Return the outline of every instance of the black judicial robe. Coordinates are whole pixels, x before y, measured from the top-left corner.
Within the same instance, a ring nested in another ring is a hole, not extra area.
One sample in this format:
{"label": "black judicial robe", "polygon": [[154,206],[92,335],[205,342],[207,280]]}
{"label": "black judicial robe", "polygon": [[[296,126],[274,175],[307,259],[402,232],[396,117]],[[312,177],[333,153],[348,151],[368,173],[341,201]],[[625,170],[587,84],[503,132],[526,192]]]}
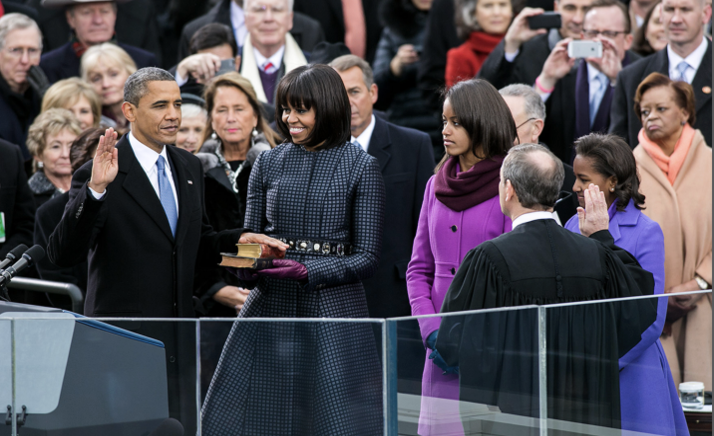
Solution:
{"label": "black judicial robe", "polygon": [[[608,230],[600,231],[587,238],[563,229],[554,220],[546,219],[521,224],[511,232],[481,244],[466,255],[445,297],[441,313],[490,308],[574,302],[654,294],[653,275],[641,268],[633,256],[615,245]],[[656,301],[643,300],[569,306],[548,309],[546,322],[548,418],[616,428],[620,428],[620,403],[618,358],[639,342],[642,333],[656,319]],[[502,412],[538,417],[537,310],[530,309],[472,315],[444,317],[440,327],[436,347],[448,365],[460,367],[460,400],[500,406]]]}

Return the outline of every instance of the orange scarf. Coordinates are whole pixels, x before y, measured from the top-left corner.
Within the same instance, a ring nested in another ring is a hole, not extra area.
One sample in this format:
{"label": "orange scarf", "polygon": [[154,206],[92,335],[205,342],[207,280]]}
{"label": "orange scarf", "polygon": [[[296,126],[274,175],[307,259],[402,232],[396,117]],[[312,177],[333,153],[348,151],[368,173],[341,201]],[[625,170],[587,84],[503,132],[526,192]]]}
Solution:
{"label": "orange scarf", "polygon": [[648,139],[644,132],[642,128],[638,135],[639,142],[647,153],[664,173],[671,185],[673,185],[689,151],[696,131],[687,123],[683,128],[681,135],[675,146],[674,151],[671,156],[666,156],[660,146]]}

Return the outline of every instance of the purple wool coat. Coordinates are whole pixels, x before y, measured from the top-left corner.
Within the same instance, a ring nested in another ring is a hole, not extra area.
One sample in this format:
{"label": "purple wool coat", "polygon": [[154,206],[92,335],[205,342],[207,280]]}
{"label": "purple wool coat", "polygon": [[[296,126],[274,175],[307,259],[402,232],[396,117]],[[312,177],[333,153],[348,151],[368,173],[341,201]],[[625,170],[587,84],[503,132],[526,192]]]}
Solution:
{"label": "purple wool coat", "polygon": [[[445,296],[456,272],[466,254],[481,243],[511,230],[511,220],[501,212],[498,195],[462,212],[453,211],[436,199],[434,188],[435,179],[433,175],[427,185],[413,248],[412,257],[407,270],[407,287],[413,316],[426,315],[439,313]],[[431,351],[427,348],[422,384],[422,397],[419,427],[419,434],[425,436],[436,434],[463,434],[458,408],[459,390],[459,380],[457,375],[442,375],[443,371],[427,358]],[[433,331],[438,330],[441,320],[438,316],[419,320],[422,339],[426,348],[426,339]],[[455,400],[444,402],[437,399]]]}
{"label": "purple wool coat", "polygon": [[[689,435],[683,412],[664,351],[659,340],[665,321],[667,306],[667,298],[658,298],[657,320],[643,333],[640,342],[619,360],[620,378],[622,429],[664,435]],[[615,203],[611,206],[609,230],[617,246],[626,250],[635,257],[642,267],[653,274],[655,282],[655,294],[664,294],[664,237],[659,224],[652,220],[635,207],[634,203],[631,199],[624,212],[615,212]],[[565,228],[575,233],[580,233],[577,214],[566,223]]]}

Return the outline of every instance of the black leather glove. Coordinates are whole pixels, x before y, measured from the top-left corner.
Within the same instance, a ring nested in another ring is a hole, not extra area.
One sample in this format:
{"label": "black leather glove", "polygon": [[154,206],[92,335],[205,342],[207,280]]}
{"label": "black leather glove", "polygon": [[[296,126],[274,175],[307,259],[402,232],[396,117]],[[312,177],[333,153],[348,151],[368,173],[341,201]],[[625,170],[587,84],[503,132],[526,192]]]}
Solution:
{"label": "black leather glove", "polygon": [[30,68],[27,74],[27,79],[29,84],[38,95],[41,100],[45,93],[50,86],[50,84],[44,72],[39,66],[34,65],[30,67]]}

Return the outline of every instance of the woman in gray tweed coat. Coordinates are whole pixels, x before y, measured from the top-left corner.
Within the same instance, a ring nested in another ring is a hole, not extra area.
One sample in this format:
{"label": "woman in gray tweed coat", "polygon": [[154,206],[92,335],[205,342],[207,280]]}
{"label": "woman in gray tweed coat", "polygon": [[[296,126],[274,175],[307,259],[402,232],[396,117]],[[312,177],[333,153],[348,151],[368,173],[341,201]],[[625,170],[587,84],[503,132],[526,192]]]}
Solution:
{"label": "woman in gray tweed coat", "polygon": [[372,275],[377,268],[381,246],[384,205],[384,185],[377,162],[359,147],[350,143],[350,104],[342,80],[333,69],[323,65],[308,65],[291,71],[279,82],[276,99],[276,117],[278,129],[283,136],[293,140],[262,153],[256,161],[249,182],[245,227],[281,239],[289,245],[285,260],[274,260],[274,268],[256,272],[257,285],[251,292],[227,340],[202,410],[202,430],[204,436],[265,435],[377,435],[383,433],[381,368],[371,326],[357,323],[321,322],[259,322],[242,319],[260,317],[311,318],[364,318],[368,316],[365,293],[360,280]]}

